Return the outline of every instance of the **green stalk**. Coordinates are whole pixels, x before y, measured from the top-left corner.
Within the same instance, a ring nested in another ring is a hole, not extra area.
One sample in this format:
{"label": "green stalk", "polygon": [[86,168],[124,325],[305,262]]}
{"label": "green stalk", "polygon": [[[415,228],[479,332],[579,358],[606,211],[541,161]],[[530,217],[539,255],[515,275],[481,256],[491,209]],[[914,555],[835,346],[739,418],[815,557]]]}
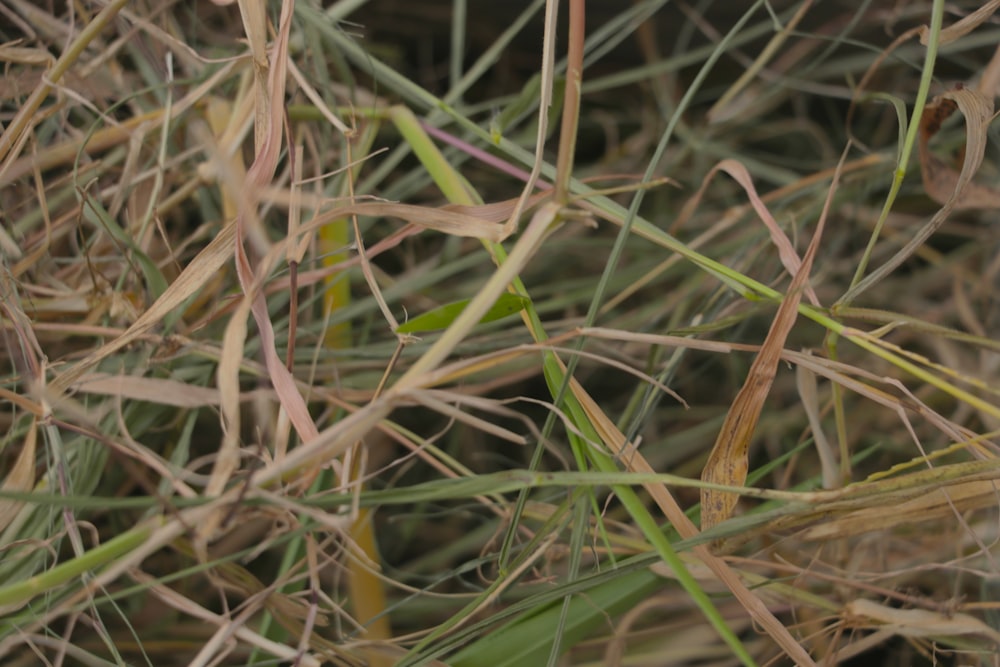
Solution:
{"label": "green stalk", "polygon": [[836,303],[834,307],[848,306],[865,288],[880,279],[882,272],[877,270],[863,285],[859,284],[863,278],[875,246],[880,237],[881,231],[901,188],[920,128],[920,120],[924,110],[933,78],[938,48],[939,37],[943,22],[944,4],[943,0],[933,0],[932,11],[928,42],[920,81],[910,120],[891,186],[871,236],[853,277],[849,289]]}
{"label": "green stalk", "polygon": [[157,527],[155,519],[153,522],[145,522],[118,536],[73,558],[32,577],[15,583],[0,586],[0,607],[7,616],[13,610],[25,604],[35,597],[65,587],[88,572],[92,572],[114,561],[145,543]]}

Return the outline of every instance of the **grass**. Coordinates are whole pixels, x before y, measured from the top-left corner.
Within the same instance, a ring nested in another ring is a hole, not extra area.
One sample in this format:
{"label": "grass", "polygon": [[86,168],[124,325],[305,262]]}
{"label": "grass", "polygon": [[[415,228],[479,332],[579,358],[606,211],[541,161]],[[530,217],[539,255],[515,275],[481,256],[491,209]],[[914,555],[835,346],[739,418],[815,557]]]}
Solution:
{"label": "grass", "polygon": [[993,101],[996,96],[996,18],[973,2],[861,3],[856,9],[804,1],[737,3],[464,3],[310,2],[39,5],[14,0],[0,18],[6,72],[0,104],[0,246],[6,436],[0,454],[0,655],[6,665],[375,665],[994,664],[1000,640],[997,580],[998,279]]}

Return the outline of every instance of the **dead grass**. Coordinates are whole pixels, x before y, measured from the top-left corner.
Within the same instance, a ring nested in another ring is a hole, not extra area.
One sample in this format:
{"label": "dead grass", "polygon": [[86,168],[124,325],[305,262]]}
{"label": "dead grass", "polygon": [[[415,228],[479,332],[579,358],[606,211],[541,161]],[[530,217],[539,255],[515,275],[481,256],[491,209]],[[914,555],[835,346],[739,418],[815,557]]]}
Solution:
{"label": "dead grass", "polygon": [[709,6],[612,3],[332,3],[40,3],[12,0],[1,7],[0,283],[6,437],[0,455],[0,655],[5,664],[107,665],[998,664],[997,434],[1000,427],[1000,242],[993,106],[1000,80],[995,3],[865,3],[860,9],[806,1]]}

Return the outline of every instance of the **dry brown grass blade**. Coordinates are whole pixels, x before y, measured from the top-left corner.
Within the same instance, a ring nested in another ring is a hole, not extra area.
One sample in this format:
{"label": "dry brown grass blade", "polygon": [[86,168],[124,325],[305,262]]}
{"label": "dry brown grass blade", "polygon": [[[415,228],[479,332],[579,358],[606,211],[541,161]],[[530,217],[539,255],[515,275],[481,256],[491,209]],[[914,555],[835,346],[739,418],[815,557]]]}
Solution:
{"label": "dry brown grass blade", "polygon": [[[972,182],[972,178],[982,163],[987,143],[987,128],[993,116],[993,104],[991,98],[975,90],[961,88],[935,97],[925,108],[920,122],[919,158],[924,189],[930,197],[940,204],[957,210],[973,208],[1000,208],[1000,191]],[[965,155],[961,174],[931,152],[928,145],[945,120],[958,108],[966,120],[966,136]]]}
{"label": "dry brown grass blade", "polygon": [[[990,18],[1000,7],[1000,0],[990,0],[981,7],[950,26],[941,30],[938,37],[939,44],[943,46],[953,42],[969,33]],[[930,30],[925,26],[921,26],[920,35],[920,44],[928,45],[930,38]]]}
{"label": "dry brown grass blade", "polygon": [[955,636],[977,635],[987,638],[1000,648],[1000,632],[972,616],[967,614],[916,609],[899,609],[886,606],[867,599],[859,599],[845,604],[844,611],[849,619],[855,622],[866,619],[888,626],[895,634],[910,637]]}
{"label": "dry brown grass blade", "polygon": [[258,486],[262,487],[296,478],[305,470],[324,464],[344,453],[357,442],[378,427],[379,423],[386,418],[404,397],[397,395],[384,394],[363,407],[358,409],[341,419],[332,426],[321,431],[317,437],[291,450],[282,459],[271,462],[254,476]]}
{"label": "dry brown grass blade", "polygon": [[1000,482],[991,479],[962,482],[926,492],[915,498],[903,501],[893,500],[892,511],[887,513],[882,501],[873,507],[865,507],[834,518],[828,518],[804,531],[800,536],[803,540],[824,541],[838,539],[870,532],[933,521],[978,509],[1000,504]]}
{"label": "dry brown grass blade", "polygon": [[[692,547],[695,554],[735,596],[751,616],[786,653],[798,665],[816,665],[808,653],[781,622],[775,617],[759,597],[747,587],[740,577],[724,560],[713,554],[705,544]],[[585,411],[589,420],[609,450],[625,464],[630,471],[648,473],[656,472],[636,448],[629,443],[621,432],[575,378],[570,379],[570,389]],[[698,535],[698,529],[687,516],[668,489],[663,484],[643,484],[643,488],[648,492],[661,511],[683,538],[688,539]]]}
{"label": "dry brown grass blade", "polygon": [[798,364],[796,368],[796,384],[810,428],[820,461],[823,487],[827,489],[835,488],[840,485],[840,476],[838,467],[836,450],[831,447],[823,429],[817,388],[816,374],[804,365]]}
{"label": "dry brown grass blade", "polygon": [[[731,406],[701,475],[702,481],[729,486],[743,486],[747,476],[749,445],[774,378],[785,341],[796,319],[802,292],[806,285],[811,267],[819,246],[829,209],[840,178],[839,168],[833,179],[817,227],[801,265],[795,273],[787,294],[782,301],[768,334],[750,369],[746,380]],[[738,500],[737,494],[705,488],[701,490],[701,525],[704,530],[726,520],[732,513]],[[846,150],[838,165],[843,166]]]}
{"label": "dry brown grass blade", "polygon": [[[206,162],[202,167],[203,176],[222,182],[243,183],[246,177],[242,154],[239,150],[249,118],[249,106],[244,98],[234,105],[230,100],[214,96],[208,96],[204,109],[204,115],[211,131],[211,135],[218,148],[214,153],[214,161]],[[222,187],[222,213],[225,220],[234,220],[239,211],[239,198],[234,198],[236,188]]]}
{"label": "dry brown grass blade", "polygon": [[45,115],[38,113],[39,108],[60,79],[76,61],[79,55],[115,17],[127,3],[127,0],[115,0],[103,8],[69,45],[25,101],[20,107],[15,117],[0,136],[0,178],[5,173],[20,150],[31,135],[31,130]]}
{"label": "dry brown grass blade", "polygon": [[[240,384],[239,377],[247,334],[247,321],[252,302],[248,299],[244,298],[229,320],[225,329],[217,372],[217,383],[220,400],[220,417],[223,429],[223,438],[218,450],[209,480],[205,488],[205,494],[210,497],[220,495],[228,484],[231,477],[239,467],[241,443]],[[215,521],[208,521],[199,527],[203,536],[209,537],[216,527]]]}
{"label": "dry brown grass blade", "polygon": [[[506,227],[496,223],[500,220],[506,220],[517,204],[517,199],[502,202],[480,206],[459,206],[449,205],[438,208],[387,202],[365,202],[341,206],[322,215],[322,222],[353,215],[399,218],[417,226],[456,236],[475,238],[496,242],[502,241],[509,235]],[[538,197],[530,199],[532,203],[538,201]]]}
{"label": "dry brown grass blade", "polygon": [[[919,450],[920,445],[909,422],[908,412],[917,414],[947,437],[955,442],[972,444],[968,436],[946,419],[913,396],[899,380],[885,377],[851,366],[803,353],[785,351],[782,356],[784,360],[804,367],[843,388],[854,392],[875,403],[883,406],[895,413]],[[890,384],[907,398],[902,399],[890,392],[875,388],[874,384]],[[859,377],[873,384],[868,384],[858,379]]]}
{"label": "dry brown grass blade", "polygon": [[975,88],[979,92],[985,96],[995,98],[1000,92],[1000,45],[994,51],[994,53],[990,61],[984,69],[982,75]]}
{"label": "dry brown grass blade", "polygon": [[[244,197],[240,199],[242,206],[236,222],[235,248],[237,275],[259,330],[261,345],[269,375],[282,406],[287,413],[301,440],[306,443],[316,437],[318,432],[302,396],[298,391],[294,379],[278,356],[274,343],[274,333],[258,278],[251,267],[243,245],[243,230],[247,219],[256,217],[256,193],[272,181],[281,148],[288,40],[294,2],[287,0],[283,3],[279,21],[278,38],[273,47],[266,89],[257,89],[258,100],[267,99],[266,109],[262,112],[259,104],[256,121],[266,123],[265,132],[257,125],[255,135],[258,140],[258,152],[247,174]],[[238,415],[229,414],[230,418],[238,424]],[[227,405],[227,398],[223,394],[223,406]],[[235,343],[237,338],[235,331],[231,340]],[[242,343],[238,347],[242,358]]]}
{"label": "dry brown grass blade", "polygon": [[[283,80],[283,76],[274,69],[283,67],[283,63],[275,63],[274,58],[269,59],[266,46],[267,30],[266,3],[257,2],[252,0],[238,0],[238,6],[249,45],[253,63],[254,85],[256,90],[254,127],[255,133],[255,151],[258,155],[264,148],[272,131],[272,114],[275,110],[264,92],[270,90],[268,78],[269,70],[273,74],[277,73]],[[283,53],[276,48],[275,53],[284,61]],[[283,7],[291,3],[283,2]],[[282,94],[285,89],[281,86]]]}
{"label": "dry brown grass blade", "polygon": [[[986,507],[996,506],[998,497],[998,461],[994,460],[967,462],[922,469],[875,481],[867,481],[831,490],[796,492],[760,491],[764,495],[783,501],[803,503],[792,511],[767,521],[760,534],[787,534],[797,530],[793,539],[822,544],[836,543],[840,539],[893,528],[897,525],[914,527],[929,521],[931,526],[942,526],[937,521],[946,516],[950,517],[949,530],[960,524],[964,530],[971,511]],[[925,517],[918,511],[907,511],[904,521],[894,522],[896,507],[927,507],[933,512]],[[736,540],[741,542],[748,537],[745,533]],[[835,527],[831,529],[824,528],[830,521]],[[911,528],[910,532],[919,533],[917,529]]]}
{"label": "dry brown grass blade", "polygon": [[53,145],[39,146],[36,153],[13,160],[7,169],[0,171],[0,187],[10,184],[36,169],[40,172],[72,163],[81,152],[91,157],[127,142],[135,131],[141,127],[149,131],[157,130],[166,119],[172,122],[200,101],[205,99],[208,93],[230,76],[238,61],[234,60],[224,64],[202,83],[173,104],[167,119],[164,109],[155,109],[143,114],[130,117],[114,125],[100,128],[90,135],[86,143],[82,147],[80,140],[75,138]]}
{"label": "dry brown grass blade", "polygon": [[247,644],[258,648],[287,661],[294,661],[300,665],[311,667],[319,667],[326,662],[309,652],[303,654],[292,647],[271,640],[253,631],[249,624],[234,624],[228,616],[210,611],[152,577],[140,571],[135,571],[130,574],[148,590],[150,595],[154,596],[170,607],[194,618],[210,627],[226,628],[232,636]]}
{"label": "dry brown grass blade", "polygon": [[415,400],[436,413],[467,425],[480,433],[498,438],[507,442],[523,446],[527,444],[527,439],[523,436],[486,419],[478,417],[461,409],[462,405],[486,411],[494,415],[499,415],[509,418],[516,418],[520,415],[515,411],[506,409],[495,401],[473,397],[467,397],[459,394],[438,390],[426,390],[412,393]]}
{"label": "dry brown grass blade", "polygon": [[[753,208],[767,228],[772,241],[777,248],[782,264],[791,275],[796,275],[800,268],[801,262],[791,242],[778,224],[757,192],[750,174],[744,165],[733,159],[725,159],[716,164],[702,180],[702,185],[696,193],[684,206],[673,225],[674,229],[682,226],[693,214],[700,202],[713,176],[719,171],[723,171],[730,175],[744,190]],[[806,294],[814,305],[819,305],[818,300],[812,288],[807,285],[804,288]]]}
{"label": "dry brown grass blade", "polygon": [[[785,350],[781,350],[781,360],[803,368],[890,410],[898,416],[908,432],[912,433],[912,428],[907,423],[907,413],[917,414],[948,438],[958,443],[967,443],[972,446],[971,435],[960,429],[915,397],[900,381],[850,365],[807,353]],[[617,340],[668,347],[680,347],[717,353],[730,353],[736,351],[760,353],[760,346],[722,342],[656,334],[646,334],[596,327],[577,329],[578,335],[609,340]],[[890,392],[876,387],[887,384],[892,386],[907,398],[903,399]],[[850,334],[860,336],[862,331]]]}
{"label": "dry brown grass blade", "polygon": [[166,290],[122,335],[99,348],[77,363],[56,376],[48,385],[49,392],[57,396],[67,390],[92,368],[111,355],[137,340],[150,331],[169,313],[183,304],[186,299],[197,292],[218,272],[231,256],[235,229],[231,223],[223,227],[215,238],[199,253]]}
{"label": "dry brown grass blade", "polygon": [[[79,392],[96,395],[115,396],[127,400],[146,401],[157,404],[192,409],[212,405],[218,405],[220,401],[218,389],[199,386],[171,379],[100,373],[93,373],[85,376],[74,388]],[[240,396],[243,402],[251,400],[252,394],[245,393]]]}
{"label": "dry brown grass blade", "polygon": [[[495,203],[472,206],[453,204],[443,206],[440,210],[462,214],[480,221],[495,223],[508,222],[521,198],[519,197]],[[552,196],[550,192],[539,192],[524,199],[523,212],[531,208],[546,198]]]}
{"label": "dry brown grass blade", "polygon": [[[247,334],[247,316],[252,314],[257,325],[268,374],[280,403],[303,443],[316,439],[319,433],[293,377],[277,354],[273,329],[261,285],[267,274],[268,261],[256,275],[244,248],[244,231],[248,223],[256,220],[259,191],[272,181],[281,149],[288,42],[293,2],[283,2],[277,36],[269,61],[262,48],[266,32],[262,6],[240,1],[244,23],[254,56],[256,95],[255,136],[256,155],[243,184],[243,196],[236,198],[240,205],[235,224],[234,247],[237,275],[245,297],[227,324],[217,376],[224,436],[206,490],[206,495],[215,496],[223,492],[240,463],[240,402],[239,377]],[[206,543],[224,518],[224,513],[216,512],[199,524],[195,548],[203,556]]]}

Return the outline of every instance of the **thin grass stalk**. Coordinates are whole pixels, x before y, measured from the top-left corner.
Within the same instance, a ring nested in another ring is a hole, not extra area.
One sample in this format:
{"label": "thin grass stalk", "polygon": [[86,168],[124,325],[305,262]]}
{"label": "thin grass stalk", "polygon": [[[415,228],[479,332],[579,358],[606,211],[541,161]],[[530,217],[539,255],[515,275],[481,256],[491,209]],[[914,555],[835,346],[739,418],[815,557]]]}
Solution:
{"label": "thin grass stalk", "polygon": [[[938,50],[938,44],[943,22],[944,0],[933,0],[928,43],[923,66],[912,113],[906,129],[905,139],[900,151],[897,165],[890,188],[865,250],[859,262],[848,290],[834,305],[835,309],[841,306],[850,306],[852,302],[861,292],[859,285],[864,278],[866,270],[875,246],[880,238],[882,229],[895,202],[905,177],[912,153],[920,131],[920,119],[924,111],[934,73]],[[871,285],[874,281],[866,280],[866,285]],[[883,274],[876,272],[871,278]]]}

